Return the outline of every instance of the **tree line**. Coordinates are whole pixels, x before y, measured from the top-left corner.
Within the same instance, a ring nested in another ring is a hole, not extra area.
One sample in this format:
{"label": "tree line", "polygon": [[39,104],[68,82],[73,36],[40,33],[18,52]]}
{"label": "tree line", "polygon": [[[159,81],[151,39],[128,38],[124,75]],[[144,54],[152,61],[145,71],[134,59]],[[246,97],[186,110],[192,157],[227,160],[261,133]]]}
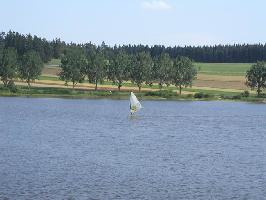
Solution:
{"label": "tree line", "polygon": [[[259,60],[266,60],[266,44],[241,44],[225,45],[203,46],[183,46],[185,47],[178,46],[168,47],[170,46],[158,45],[150,46],[149,45],[140,45],[116,45],[112,47],[105,45],[107,53],[111,54],[116,51],[122,50],[131,55],[136,55],[141,52],[148,52],[151,56],[153,58],[159,57],[162,53],[167,53],[173,60],[178,56],[184,56],[189,58],[197,62],[204,62],[247,63],[251,63],[255,62]],[[89,43],[81,44],[71,43],[67,43],[57,38],[51,41],[29,34],[26,35],[15,32],[10,31],[6,33],[4,32],[0,33],[0,55],[4,48],[12,47],[16,49],[18,56],[22,56],[26,51],[33,50],[38,52],[43,62],[47,62],[53,58],[60,58],[64,53],[65,55],[66,50],[78,47],[85,48],[88,44],[92,45],[94,44]],[[101,46],[101,45],[93,45],[96,47]]]}
{"label": "tree line", "polygon": [[51,41],[36,36],[26,35],[10,31],[8,33],[0,32],[0,76],[5,87],[12,87],[14,84],[13,78],[19,78],[24,80],[29,84],[40,76],[44,62],[47,62],[53,58],[61,58],[61,70],[59,78],[67,83],[72,82],[73,89],[77,83],[82,82],[87,79],[90,83],[95,83],[95,89],[97,90],[98,84],[107,79],[116,84],[119,90],[123,85],[125,81],[130,81],[138,86],[140,91],[144,83],[151,86],[156,82],[160,88],[173,84],[179,88],[180,95],[183,87],[190,86],[197,73],[192,60],[206,62],[257,62],[246,72],[246,85],[252,89],[256,89],[258,97],[266,86],[266,64],[261,60],[266,60],[266,46],[261,44],[253,45],[226,45],[195,47],[174,47],[134,45],[127,45],[110,47],[103,42],[101,45],[95,45],[91,43],[82,44],[66,43],[58,39]]}
{"label": "tree line", "polygon": [[[71,81],[73,89],[76,84],[87,80],[91,83],[95,83],[95,90],[97,90],[98,84],[106,80],[112,81],[113,83],[117,85],[119,92],[125,81],[129,80],[136,85],[137,85],[140,92],[144,83],[151,86],[156,82],[161,88],[165,85],[173,84],[179,88],[180,95],[183,87],[191,86],[193,81],[197,75],[197,71],[190,59],[186,57],[180,56],[174,59],[171,58],[168,53],[163,53],[159,56],[154,58],[147,52],[143,51],[136,54],[128,54],[123,49],[119,49],[110,52],[107,46],[104,43],[100,46],[96,46],[92,44],[87,44],[84,46],[77,46],[66,49],[61,57],[61,72],[58,74],[61,80],[64,80],[67,84]],[[5,87],[14,88],[14,79],[19,78],[26,81],[29,88],[31,82],[38,78],[41,74],[43,67],[43,61],[38,51],[34,49],[26,51],[21,55],[20,55],[15,47],[5,47],[0,58],[0,76]]]}
{"label": "tree line", "polygon": [[106,80],[112,81],[117,86],[119,91],[126,81],[130,81],[138,87],[140,91],[144,83],[145,84],[151,86],[155,83],[158,83],[161,89],[164,85],[169,86],[171,83],[179,88],[180,95],[183,87],[187,87],[192,85],[192,81],[196,78],[197,71],[192,61],[188,57],[179,56],[173,60],[168,53],[162,53],[159,57],[152,58],[149,52],[143,51],[136,54],[128,54],[122,48],[112,52],[112,55],[108,54],[110,53],[104,44],[97,47],[88,43],[85,48],[77,47],[66,51],[61,60],[61,71],[59,74],[60,79],[65,81],[67,85],[70,81],[74,89],[76,84],[87,80],[91,83],[95,83],[95,91],[98,87],[98,84]]}
{"label": "tree line", "polygon": [[37,35],[32,36],[31,34],[24,35],[17,32],[14,32],[10,31],[7,33],[4,32],[0,33],[0,57],[5,49],[10,48],[14,48],[16,51],[18,57],[21,58],[26,52],[31,51],[36,51],[39,55],[43,62],[45,63],[49,61],[53,58],[59,58],[62,53],[63,49],[63,47],[67,45],[65,43],[60,41],[60,39],[56,39],[52,41],[47,41],[46,39],[35,36]]}

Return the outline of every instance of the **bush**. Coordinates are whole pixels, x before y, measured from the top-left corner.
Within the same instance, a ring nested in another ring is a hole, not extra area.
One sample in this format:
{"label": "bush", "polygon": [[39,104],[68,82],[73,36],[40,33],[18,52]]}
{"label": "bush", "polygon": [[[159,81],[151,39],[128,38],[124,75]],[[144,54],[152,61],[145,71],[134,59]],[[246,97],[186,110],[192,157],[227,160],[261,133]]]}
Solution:
{"label": "bush", "polygon": [[249,91],[245,90],[242,94],[241,92],[241,96],[244,97],[249,97],[250,94]]}
{"label": "bush", "polygon": [[172,92],[174,91],[168,90],[161,90],[159,91],[149,91],[145,93],[145,96],[156,96],[166,98],[170,98],[177,95],[175,94],[177,93]]}
{"label": "bush", "polygon": [[97,90],[99,91],[90,91],[89,94],[92,95],[104,97],[112,96],[113,94],[113,92],[111,91],[103,91]]}
{"label": "bush", "polygon": [[158,96],[159,95],[158,92],[154,91],[149,91],[145,93],[145,96]]}
{"label": "bush", "polygon": [[238,100],[236,99],[241,99],[241,95],[235,95],[231,97],[233,98],[231,99]]}
{"label": "bush", "polygon": [[194,98],[200,98],[198,99],[205,98],[209,98],[210,96],[210,95],[205,93],[199,92],[201,93],[196,93],[194,94]]}
{"label": "bush", "polygon": [[234,100],[238,100],[241,99],[241,95],[235,95],[231,96],[227,95],[221,95],[221,98],[224,99]]}

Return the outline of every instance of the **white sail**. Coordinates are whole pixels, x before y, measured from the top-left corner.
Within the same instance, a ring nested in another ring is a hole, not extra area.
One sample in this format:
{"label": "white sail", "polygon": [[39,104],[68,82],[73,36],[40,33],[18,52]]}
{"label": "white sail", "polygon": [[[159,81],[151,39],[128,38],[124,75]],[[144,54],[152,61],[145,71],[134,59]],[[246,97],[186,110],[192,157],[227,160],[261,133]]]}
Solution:
{"label": "white sail", "polygon": [[137,98],[133,92],[131,92],[130,99],[130,110],[131,114],[132,114],[140,110],[142,107],[140,103]]}

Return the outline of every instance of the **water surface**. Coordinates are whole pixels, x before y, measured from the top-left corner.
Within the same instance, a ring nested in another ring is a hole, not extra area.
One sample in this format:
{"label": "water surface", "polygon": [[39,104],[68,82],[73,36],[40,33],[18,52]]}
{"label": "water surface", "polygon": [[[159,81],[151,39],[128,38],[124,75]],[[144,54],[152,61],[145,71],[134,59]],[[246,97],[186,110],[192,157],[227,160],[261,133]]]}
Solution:
{"label": "water surface", "polygon": [[128,116],[129,110],[129,102],[122,100],[82,100],[60,99],[30,98],[0,98],[0,199],[74,199],[213,199],[266,199],[266,104],[257,104],[215,101],[209,102],[151,101],[142,101],[144,108],[137,116],[132,118]]}

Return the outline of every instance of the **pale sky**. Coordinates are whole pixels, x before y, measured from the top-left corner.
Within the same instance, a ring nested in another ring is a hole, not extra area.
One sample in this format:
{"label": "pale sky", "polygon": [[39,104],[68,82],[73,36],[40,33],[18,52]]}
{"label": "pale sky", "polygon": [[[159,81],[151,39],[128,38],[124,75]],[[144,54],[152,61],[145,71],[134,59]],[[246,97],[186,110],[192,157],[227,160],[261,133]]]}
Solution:
{"label": "pale sky", "polygon": [[90,41],[99,45],[103,40],[107,44],[111,45],[118,44],[146,44],[150,45],[161,44],[173,46],[176,45],[207,45],[222,44],[245,43],[266,43],[266,0],[0,0],[0,31],[7,31],[12,30],[25,34],[30,33],[50,40],[57,37],[68,42],[77,42],[82,43]]}

